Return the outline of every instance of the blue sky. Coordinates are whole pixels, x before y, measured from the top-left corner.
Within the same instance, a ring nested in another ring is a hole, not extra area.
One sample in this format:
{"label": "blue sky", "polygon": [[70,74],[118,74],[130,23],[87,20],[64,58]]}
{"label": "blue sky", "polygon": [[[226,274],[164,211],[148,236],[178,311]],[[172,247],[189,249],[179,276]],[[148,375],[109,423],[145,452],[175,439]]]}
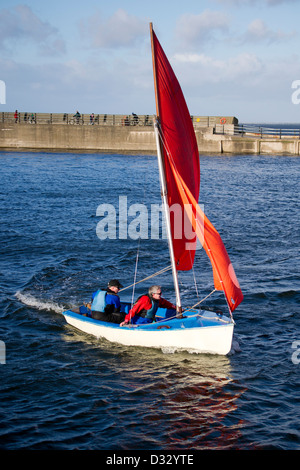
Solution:
{"label": "blue sky", "polygon": [[181,84],[191,115],[234,115],[242,122],[283,122],[298,123],[300,119],[300,105],[292,102],[292,83],[300,78],[300,33],[299,28],[300,0],[152,0],[148,2],[133,0],[122,1],[118,0],[103,1],[53,0],[45,2],[38,0],[0,0],[0,79],[6,84],[6,104],[0,103],[0,111],[55,112],[68,112],[122,114],[153,114],[155,110],[149,30],[149,21],[153,22],[154,28]]}

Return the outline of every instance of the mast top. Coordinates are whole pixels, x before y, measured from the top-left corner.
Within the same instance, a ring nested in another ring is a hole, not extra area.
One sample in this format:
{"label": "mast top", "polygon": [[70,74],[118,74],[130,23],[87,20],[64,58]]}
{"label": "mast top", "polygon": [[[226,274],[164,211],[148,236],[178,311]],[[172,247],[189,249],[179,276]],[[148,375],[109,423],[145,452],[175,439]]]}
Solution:
{"label": "mast top", "polygon": [[155,96],[156,108],[156,116],[158,117],[160,116],[158,98],[157,85],[156,66],[155,54],[154,47],[153,33],[154,34],[153,28],[153,24],[151,21],[149,25],[150,27],[151,46],[152,54],[153,71],[154,83]]}

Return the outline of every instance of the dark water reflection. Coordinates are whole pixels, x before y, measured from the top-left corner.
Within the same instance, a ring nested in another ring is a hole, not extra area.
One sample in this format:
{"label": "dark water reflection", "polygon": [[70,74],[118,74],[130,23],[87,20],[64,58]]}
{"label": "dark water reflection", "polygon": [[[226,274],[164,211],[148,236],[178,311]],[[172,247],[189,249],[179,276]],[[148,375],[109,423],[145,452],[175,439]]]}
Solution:
{"label": "dark water reflection", "polygon": [[[91,293],[109,278],[119,278],[125,286],[133,281],[138,240],[98,240],[96,209],[102,203],[118,204],[119,195],[127,195],[129,203],[144,203],[145,196],[155,203],[160,202],[156,161],[153,157],[95,155],[1,153],[2,184],[0,188],[1,240],[0,301],[1,339],[6,345],[6,364],[1,364],[0,449],[67,449],[146,450],[259,449],[300,449],[299,388],[299,365],[292,360],[294,342],[300,340],[299,237],[298,159],[287,157],[223,157],[201,157],[201,202],[205,202],[205,211],[220,232],[232,260],[244,293],[244,301],[235,313],[235,340],[239,346],[231,356],[223,357],[125,347],[92,338],[66,325],[60,311],[90,298]],[[139,259],[139,280],[169,264],[167,247],[159,240],[144,240]],[[211,292],[211,266],[199,252],[195,264],[195,275],[201,296]],[[189,273],[182,273],[180,280],[185,305],[192,305],[195,299],[194,280]],[[163,286],[164,295],[171,300],[173,295],[172,281],[168,273],[154,280]],[[223,308],[223,297],[217,297],[212,304]],[[136,297],[145,291],[140,284],[135,293]]]}

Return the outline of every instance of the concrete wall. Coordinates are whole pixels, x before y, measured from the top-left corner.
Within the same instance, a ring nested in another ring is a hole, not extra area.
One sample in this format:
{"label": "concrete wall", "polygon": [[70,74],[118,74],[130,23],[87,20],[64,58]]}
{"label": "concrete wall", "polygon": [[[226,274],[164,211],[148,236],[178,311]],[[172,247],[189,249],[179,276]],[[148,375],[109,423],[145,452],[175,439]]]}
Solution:
{"label": "concrete wall", "polygon": [[28,149],[58,151],[63,150],[86,151],[125,152],[138,151],[149,153],[154,152],[155,148],[155,141],[152,127],[146,127],[96,126],[73,126],[45,124],[40,125],[36,124],[19,125],[17,124],[12,125],[0,124],[0,148],[4,149]]}
{"label": "concrete wall", "polygon": [[[58,151],[102,152],[125,153],[156,154],[156,149],[154,133],[152,126],[131,126],[127,127],[117,126],[89,126],[54,124],[9,124],[5,122],[0,124],[0,150],[15,150]],[[198,129],[195,125],[195,131],[200,154],[212,153],[217,154],[221,153],[234,154],[276,154],[299,155],[300,151],[300,138],[289,138],[279,139],[274,137],[267,138],[214,134],[212,128],[204,128]]]}

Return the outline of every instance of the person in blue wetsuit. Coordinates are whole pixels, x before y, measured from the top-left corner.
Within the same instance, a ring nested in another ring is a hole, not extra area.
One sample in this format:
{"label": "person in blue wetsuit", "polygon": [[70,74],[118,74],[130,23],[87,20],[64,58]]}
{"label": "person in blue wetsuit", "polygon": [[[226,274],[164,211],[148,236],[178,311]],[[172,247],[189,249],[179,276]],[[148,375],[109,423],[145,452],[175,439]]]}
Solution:
{"label": "person in blue wetsuit", "polygon": [[121,306],[120,299],[118,295],[119,290],[122,286],[118,280],[114,279],[109,281],[107,289],[103,290],[98,290],[92,294],[91,311],[91,317],[94,319],[114,323],[118,323],[123,322],[126,314],[121,312]]}

